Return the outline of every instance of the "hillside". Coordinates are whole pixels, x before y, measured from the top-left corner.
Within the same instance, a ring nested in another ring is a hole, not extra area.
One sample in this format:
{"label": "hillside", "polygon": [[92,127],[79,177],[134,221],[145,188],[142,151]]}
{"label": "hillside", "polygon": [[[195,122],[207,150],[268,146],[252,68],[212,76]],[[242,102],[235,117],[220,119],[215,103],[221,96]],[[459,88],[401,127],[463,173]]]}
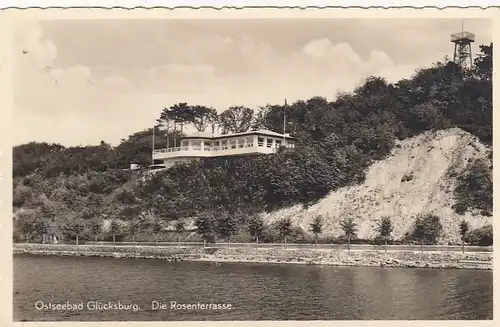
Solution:
{"label": "hillside", "polygon": [[[351,92],[338,94],[330,101],[320,96],[287,104],[269,104],[256,110],[235,105],[223,111],[205,106],[181,103],[162,109],[157,122],[166,128],[147,129],[133,134],[114,147],[102,141],[99,145],[67,147],[39,142],[33,142],[13,147],[13,172],[14,240],[40,239],[42,235],[58,235],[64,240],[103,238],[110,239],[110,226],[120,238],[165,238],[165,228],[181,223],[197,225],[198,235],[209,241],[231,238],[250,242],[249,229],[257,226],[263,242],[281,242],[287,234],[289,241],[312,241],[309,224],[319,214],[325,217],[321,241],[328,242],[340,234],[339,220],[354,219],[358,225],[357,237],[364,241],[375,238],[373,223],[384,215],[392,218],[395,238],[408,243],[419,239],[429,243],[455,241],[459,238],[458,225],[464,219],[469,222],[468,238],[471,243],[491,244],[492,234],[491,221],[493,203],[492,160],[492,60],[493,44],[482,47],[471,70],[462,70],[452,62],[434,64],[418,71],[412,76],[394,83],[372,76]],[[152,174],[138,174],[127,169],[131,163],[150,165],[153,140],[156,147],[177,146],[186,126],[201,131],[219,126],[225,134],[262,129],[281,132],[286,112],[286,131],[296,138],[296,149],[263,156],[206,158]]]}
{"label": "hillside", "polygon": [[[316,204],[307,209],[297,206],[265,214],[264,219],[268,224],[289,216],[293,222],[307,232],[313,219],[318,214],[325,217],[323,236],[341,236],[342,232],[338,224],[346,215],[355,217],[359,226],[358,238],[368,239],[375,237],[374,222],[384,216],[390,216],[394,224],[394,236],[397,240],[410,230],[416,215],[424,213],[433,213],[440,217],[444,228],[441,242],[460,242],[458,229],[460,221],[464,218],[474,229],[492,223],[492,218],[481,214],[477,209],[459,216],[453,209],[454,199],[453,195],[456,183],[456,176],[463,172],[469,163],[477,159],[488,160],[488,147],[480,143],[476,137],[456,128],[437,132],[429,132],[398,142],[389,157],[375,163],[369,167],[364,183],[339,189],[330,193]],[[456,172],[455,178],[451,172]]]}

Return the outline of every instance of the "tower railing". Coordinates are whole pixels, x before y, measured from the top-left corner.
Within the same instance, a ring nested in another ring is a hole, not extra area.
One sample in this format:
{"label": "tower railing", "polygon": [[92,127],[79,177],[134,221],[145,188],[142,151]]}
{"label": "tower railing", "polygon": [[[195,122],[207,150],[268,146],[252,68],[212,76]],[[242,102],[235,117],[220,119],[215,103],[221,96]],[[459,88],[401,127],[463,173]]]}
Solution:
{"label": "tower railing", "polygon": [[463,32],[451,34],[451,42],[458,42],[463,40],[467,40],[471,42],[474,42],[475,40],[475,34],[465,31]]}

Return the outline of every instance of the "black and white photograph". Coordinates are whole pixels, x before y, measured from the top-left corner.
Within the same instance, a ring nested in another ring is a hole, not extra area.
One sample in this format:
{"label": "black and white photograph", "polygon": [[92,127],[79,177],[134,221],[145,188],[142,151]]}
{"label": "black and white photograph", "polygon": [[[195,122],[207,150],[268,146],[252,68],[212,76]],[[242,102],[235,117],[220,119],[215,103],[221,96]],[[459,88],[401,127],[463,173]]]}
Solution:
{"label": "black and white photograph", "polygon": [[463,16],[406,17],[388,9],[382,17],[348,17],[308,16],[307,10],[297,10],[296,17],[264,15],[238,18],[235,10],[221,11],[211,16],[164,13],[153,18],[116,11],[114,15],[78,16],[70,8],[53,18],[33,12],[17,16],[12,39],[12,176],[13,318],[14,322],[267,321],[414,320],[493,320],[493,19],[463,12]]}

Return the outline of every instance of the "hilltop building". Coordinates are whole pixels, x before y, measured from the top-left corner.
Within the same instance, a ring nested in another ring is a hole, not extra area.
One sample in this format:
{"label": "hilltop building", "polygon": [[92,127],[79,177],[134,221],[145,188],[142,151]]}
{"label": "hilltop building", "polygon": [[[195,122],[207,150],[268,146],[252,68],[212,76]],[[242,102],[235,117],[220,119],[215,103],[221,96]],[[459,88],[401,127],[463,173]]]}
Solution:
{"label": "hilltop building", "polygon": [[181,139],[181,143],[179,147],[156,149],[153,150],[153,161],[163,161],[163,168],[169,168],[178,163],[185,163],[202,158],[211,157],[234,156],[247,156],[273,154],[277,152],[279,148],[295,148],[295,139],[288,134],[282,134],[266,130],[259,130],[240,133],[220,135],[215,135],[205,132],[198,132]]}

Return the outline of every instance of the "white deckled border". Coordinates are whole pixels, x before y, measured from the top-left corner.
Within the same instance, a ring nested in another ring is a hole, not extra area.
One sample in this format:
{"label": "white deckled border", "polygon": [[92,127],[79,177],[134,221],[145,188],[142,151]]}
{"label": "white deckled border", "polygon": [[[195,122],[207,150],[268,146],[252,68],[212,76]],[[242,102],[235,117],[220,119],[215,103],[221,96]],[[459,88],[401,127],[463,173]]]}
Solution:
{"label": "white deckled border", "polygon": [[102,7],[106,8],[115,7],[131,8],[136,7],[156,7],[161,6],[165,7],[188,6],[196,7],[203,6],[219,7],[230,6],[234,7],[253,6],[276,6],[283,7],[296,6],[301,7],[314,6],[323,7],[327,6],[350,7],[407,7],[435,7],[439,8],[450,7],[466,7],[470,6],[486,8],[492,6],[500,6],[500,0],[328,0],[317,0],[313,1],[301,0],[230,0],[223,1],[219,0],[112,0],[4,0],[0,2],[0,8],[13,7],[21,8],[34,7],[46,8],[47,7]]}

